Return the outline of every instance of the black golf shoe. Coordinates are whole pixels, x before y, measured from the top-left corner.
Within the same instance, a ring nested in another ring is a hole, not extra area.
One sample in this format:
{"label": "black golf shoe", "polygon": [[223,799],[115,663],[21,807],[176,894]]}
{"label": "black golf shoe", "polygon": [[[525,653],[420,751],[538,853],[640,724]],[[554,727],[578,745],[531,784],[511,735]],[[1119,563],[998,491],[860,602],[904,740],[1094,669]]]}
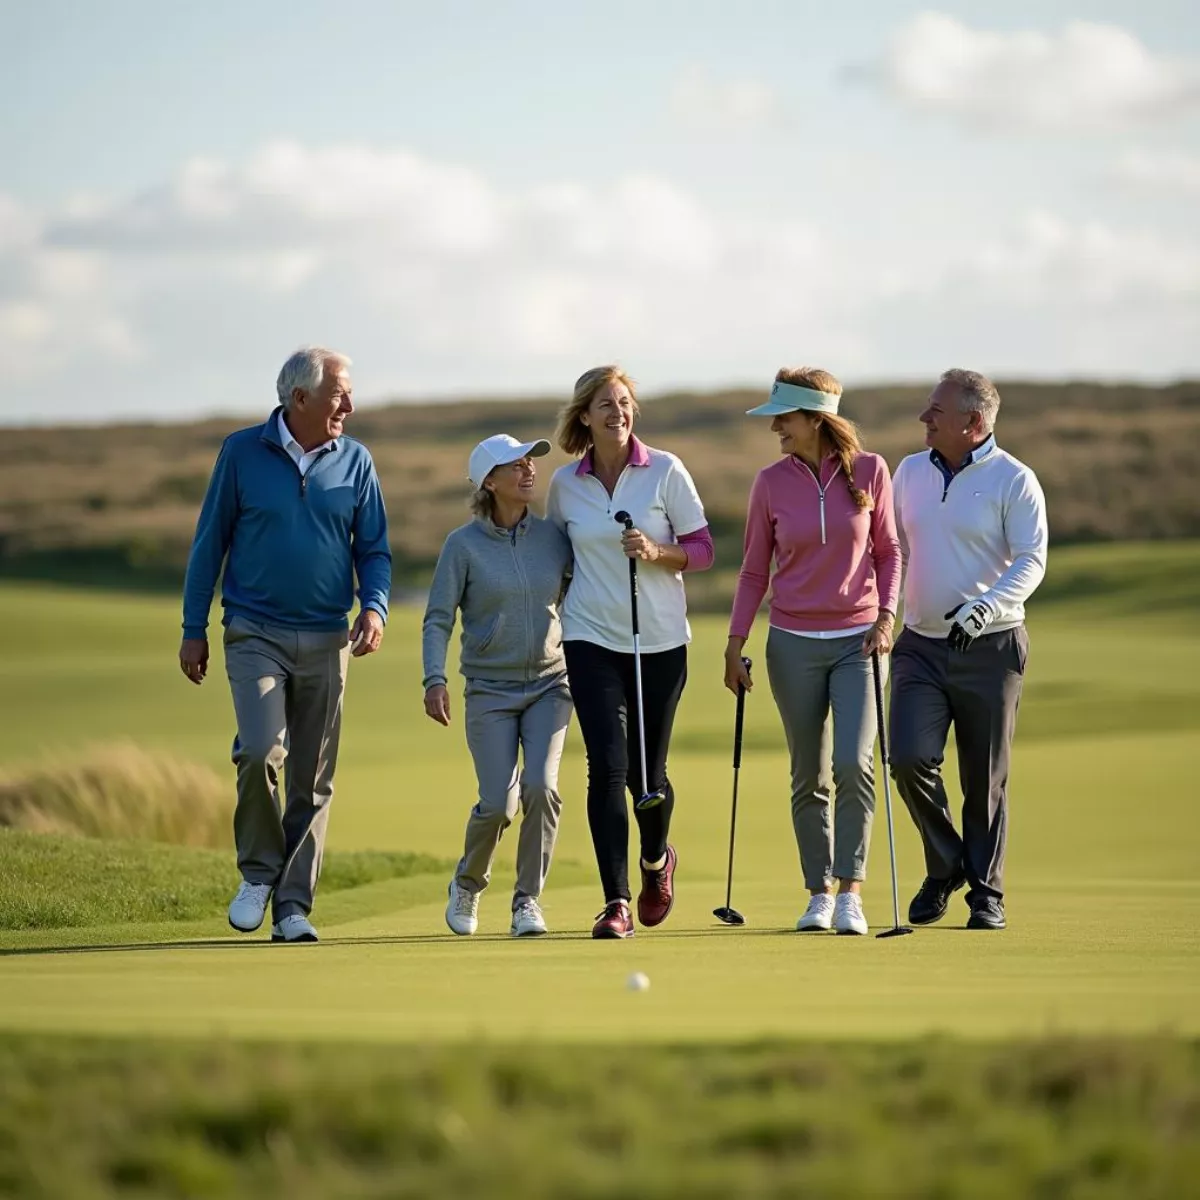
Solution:
{"label": "black golf shoe", "polygon": [[1006,928],[1006,918],[1002,902],[994,897],[982,897],[971,901],[971,909],[967,924],[967,929],[990,930],[1002,930]]}
{"label": "black golf shoe", "polygon": [[910,903],[908,914],[909,922],[914,925],[927,925],[937,922],[945,915],[950,899],[954,892],[963,887],[966,881],[962,873],[948,879],[937,879],[926,877],[917,893]]}

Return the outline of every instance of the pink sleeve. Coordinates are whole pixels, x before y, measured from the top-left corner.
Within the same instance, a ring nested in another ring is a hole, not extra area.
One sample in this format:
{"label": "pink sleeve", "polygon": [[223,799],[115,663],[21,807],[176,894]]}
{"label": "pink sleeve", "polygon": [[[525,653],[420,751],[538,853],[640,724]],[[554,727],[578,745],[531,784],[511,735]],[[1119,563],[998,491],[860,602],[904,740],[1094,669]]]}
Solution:
{"label": "pink sleeve", "polygon": [[729,633],[733,636],[748,637],[756,614],[769,585],[771,562],[774,550],[774,531],[770,508],[768,485],[761,472],[755,479],[749,498],[744,544],[743,562],[739,573],[732,610]]}
{"label": "pink sleeve", "polygon": [[871,551],[875,569],[880,607],[896,614],[898,605],[902,568],[901,552],[896,528],[891,477],[886,461],[880,455],[873,484],[875,505],[871,517]]}
{"label": "pink sleeve", "polygon": [[691,572],[708,570],[714,563],[715,550],[710,530],[707,525],[702,528],[678,537],[677,544],[685,550],[687,561],[683,570]]}

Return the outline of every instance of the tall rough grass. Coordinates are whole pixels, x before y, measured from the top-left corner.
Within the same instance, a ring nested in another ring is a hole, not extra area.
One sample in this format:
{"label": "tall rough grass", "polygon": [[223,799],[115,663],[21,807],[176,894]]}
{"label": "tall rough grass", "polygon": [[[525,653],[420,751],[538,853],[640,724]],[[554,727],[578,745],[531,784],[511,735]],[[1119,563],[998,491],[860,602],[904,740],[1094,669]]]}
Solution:
{"label": "tall rough grass", "polygon": [[0,826],[29,831],[108,839],[144,840],[190,846],[227,848],[231,840],[233,787],[208,767],[126,743],[97,748],[69,762],[47,762],[14,772],[0,773]]}

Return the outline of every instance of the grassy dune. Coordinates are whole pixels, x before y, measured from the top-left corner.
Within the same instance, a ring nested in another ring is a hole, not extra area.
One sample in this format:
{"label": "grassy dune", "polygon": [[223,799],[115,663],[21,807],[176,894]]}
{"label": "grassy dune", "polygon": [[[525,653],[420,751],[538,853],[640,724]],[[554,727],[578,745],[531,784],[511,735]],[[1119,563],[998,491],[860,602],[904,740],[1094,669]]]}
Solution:
{"label": "grassy dune", "polygon": [[[178,588],[199,505],[220,443],[227,432],[262,419],[262,414],[182,426],[148,425],[7,431],[6,467],[0,475],[0,577],[148,589]],[[1129,384],[1003,382],[1002,444],[1036,469],[1047,495],[1053,538],[1080,542],[1200,536],[1200,513],[1194,500],[1192,449],[1200,432],[1200,380],[1155,387]],[[466,519],[465,455],[482,435],[505,430],[523,439],[550,436],[562,395],[556,399],[368,406],[355,415],[349,431],[370,445],[393,517],[391,532],[397,581],[406,587],[428,582],[444,532]],[[652,397],[644,403],[639,434],[681,455],[697,481],[716,541],[719,562],[732,563],[739,557],[748,490],[755,471],[775,456],[776,444],[765,423],[745,419],[745,409],[763,399],[761,389]],[[928,386],[851,388],[842,410],[861,424],[867,445],[893,464],[922,445],[916,417],[924,406]],[[728,602],[732,576],[722,571],[693,581],[693,604],[720,607]],[[540,467],[546,474],[565,460],[557,450]]]}
{"label": "grassy dune", "polygon": [[209,767],[188,762],[162,752],[150,754],[133,744],[103,746],[79,755],[52,759],[19,771],[0,773],[0,827],[43,833],[58,833],[98,838],[137,839],[183,846],[227,846],[234,804],[226,780]]}

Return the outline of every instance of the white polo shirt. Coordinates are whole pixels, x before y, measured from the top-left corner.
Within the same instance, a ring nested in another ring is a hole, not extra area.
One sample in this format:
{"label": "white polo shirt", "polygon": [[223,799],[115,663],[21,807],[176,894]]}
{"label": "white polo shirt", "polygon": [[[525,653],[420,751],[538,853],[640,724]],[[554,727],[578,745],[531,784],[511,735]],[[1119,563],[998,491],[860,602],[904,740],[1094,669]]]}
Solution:
{"label": "white polo shirt", "polygon": [[966,465],[954,473],[931,452],[908,456],[899,464],[892,482],[897,531],[904,563],[904,625],[925,637],[946,638],[951,624],[944,614],[971,600],[983,599],[996,614],[990,632],[1014,628],[1024,622],[1024,603],[1042,581],[1046,568],[1048,537],[1046,507],[1042,490],[1033,470],[1000,448],[991,437],[970,455]]}
{"label": "white polo shirt", "polygon": [[[623,509],[633,518],[634,526],[659,543],[675,544],[678,538],[703,529],[707,524],[702,503],[687,469],[675,455],[646,446],[634,438],[630,458],[611,497],[591,469],[591,455],[558,469],[550,480],[546,516],[568,535],[574,554],[574,573],[562,607],[563,640],[584,640],[617,652],[633,653],[628,561],[622,549],[622,527],[613,518]],[[691,642],[682,572],[638,560],[640,648],[646,653],[663,652]]]}

